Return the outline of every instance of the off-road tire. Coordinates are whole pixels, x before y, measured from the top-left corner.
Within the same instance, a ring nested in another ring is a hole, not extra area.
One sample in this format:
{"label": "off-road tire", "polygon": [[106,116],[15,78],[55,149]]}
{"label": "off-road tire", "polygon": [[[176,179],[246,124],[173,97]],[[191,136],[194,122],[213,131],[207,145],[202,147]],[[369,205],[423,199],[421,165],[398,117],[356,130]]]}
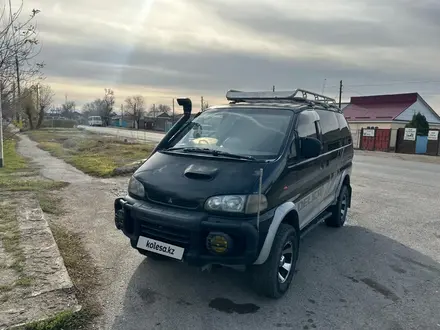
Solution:
{"label": "off-road tire", "polygon": [[[289,287],[295,272],[296,264],[298,257],[299,240],[298,239],[299,235],[296,231],[295,228],[287,224],[282,223],[279,227],[274,239],[271,251],[268,258],[263,265],[254,265],[249,268],[253,288],[258,294],[273,298],[280,298],[287,291]],[[292,247],[292,260],[290,272],[283,283],[279,280],[278,276],[281,256],[284,248],[285,248],[289,241]]]}
{"label": "off-road tire", "polygon": [[349,197],[349,190],[347,185],[343,185],[341,188],[336,205],[331,206],[328,210],[332,213],[330,217],[325,220],[326,225],[330,227],[334,227],[338,228],[343,226],[346,220],[348,209],[350,195]]}

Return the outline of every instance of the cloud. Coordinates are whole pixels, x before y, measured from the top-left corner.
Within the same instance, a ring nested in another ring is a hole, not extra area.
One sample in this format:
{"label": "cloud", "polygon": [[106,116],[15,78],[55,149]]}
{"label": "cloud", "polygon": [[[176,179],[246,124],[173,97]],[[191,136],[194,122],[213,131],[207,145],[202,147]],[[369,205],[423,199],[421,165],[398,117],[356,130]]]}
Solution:
{"label": "cloud", "polygon": [[[48,77],[47,81],[56,83],[60,90],[65,86],[80,104],[93,98],[93,93],[84,92],[84,81],[91,86],[113,87],[121,92],[152,91],[149,95],[151,99],[171,96],[186,93],[220,101],[228,88],[270,89],[273,84],[280,88],[293,88],[298,86],[321,91],[324,79],[328,79],[325,90],[332,96],[336,96],[339,79],[344,79],[344,96],[360,94],[417,91],[440,106],[436,90],[440,84],[389,84],[385,86],[349,86],[378,84],[388,82],[439,80],[440,64],[437,59],[440,46],[439,31],[440,2],[424,0],[416,2],[405,0],[336,0],[331,2],[323,0],[294,1],[252,0],[127,0],[122,3],[118,0],[70,1],[40,0],[36,7],[43,11],[37,22],[43,47],[41,56],[47,64],[45,71]],[[61,92],[56,101],[62,102],[65,94]]]}

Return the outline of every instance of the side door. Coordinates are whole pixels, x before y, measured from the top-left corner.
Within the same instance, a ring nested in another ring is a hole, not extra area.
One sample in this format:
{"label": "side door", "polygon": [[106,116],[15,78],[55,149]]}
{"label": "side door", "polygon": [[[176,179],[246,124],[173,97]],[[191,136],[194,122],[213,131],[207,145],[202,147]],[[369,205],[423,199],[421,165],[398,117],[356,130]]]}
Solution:
{"label": "side door", "polygon": [[341,171],[341,160],[343,149],[343,140],[337,115],[334,111],[324,110],[316,110],[320,118],[320,123],[322,131],[323,153],[321,159],[321,165],[323,180],[323,188],[324,186],[322,204],[318,207],[323,210],[334,201],[334,193],[340,181]]}
{"label": "side door", "polygon": [[296,149],[295,153],[296,157],[292,157],[288,163],[288,168],[290,180],[289,185],[293,186],[295,193],[291,200],[297,205],[299,219],[300,229],[302,229],[320,213],[316,208],[320,203],[322,197],[320,195],[322,182],[321,169],[321,161],[319,156],[311,159],[306,159],[301,156],[301,146],[300,139],[306,137],[311,137],[320,139],[321,133],[321,129],[319,123],[319,117],[316,111],[312,110],[307,110],[298,114],[297,120],[295,126],[295,135],[296,137],[294,145]]}

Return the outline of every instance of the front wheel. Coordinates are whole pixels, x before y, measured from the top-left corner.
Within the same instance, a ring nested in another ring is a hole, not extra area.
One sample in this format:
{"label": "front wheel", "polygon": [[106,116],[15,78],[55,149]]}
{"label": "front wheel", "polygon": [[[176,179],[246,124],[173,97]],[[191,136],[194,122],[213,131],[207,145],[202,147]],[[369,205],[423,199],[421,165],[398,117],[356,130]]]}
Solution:
{"label": "front wheel", "polygon": [[255,291],[260,294],[272,298],[280,298],[288,290],[294,274],[298,257],[298,234],[292,226],[285,224],[281,224],[275,236],[271,251],[268,258],[264,264],[252,266],[250,270],[252,279],[252,283]]}

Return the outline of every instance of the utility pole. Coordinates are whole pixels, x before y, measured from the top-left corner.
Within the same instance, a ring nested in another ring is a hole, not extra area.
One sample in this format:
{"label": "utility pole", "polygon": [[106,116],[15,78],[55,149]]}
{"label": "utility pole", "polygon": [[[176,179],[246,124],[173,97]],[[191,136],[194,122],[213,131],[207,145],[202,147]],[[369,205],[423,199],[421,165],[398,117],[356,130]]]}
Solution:
{"label": "utility pole", "polygon": [[[13,18],[11,0],[9,0],[9,4],[10,22],[13,35],[14,44],[15,50],[15,67],[17,83],[17,99],[20,100],[21,93],[20,80],[20,72],[19,68],[18,51],[17,44],[15,36],[15,30],[13,22],[14,22]],[[20,111],[17,111],[16,115],[16,119],[19,123],[21,120],[21,116],[19,112]]]}
{"label": "utility pole", "polygon": [[204,109],[204,105],[203,96],[201,96],[201,109],[202,113]]}
{"label": "utility pole", "polygon": [[342,91],[343,87],[343,82],[341,79],[340,83],[339,96],[339,108],[341,108]]}
{"label": "utility pole", "polygon": [[0,168],[3,168],[4,166],[4,161],[3,142],[3,126],[2,107],[2,93],[3,89],[1,85],[0,88]]}

